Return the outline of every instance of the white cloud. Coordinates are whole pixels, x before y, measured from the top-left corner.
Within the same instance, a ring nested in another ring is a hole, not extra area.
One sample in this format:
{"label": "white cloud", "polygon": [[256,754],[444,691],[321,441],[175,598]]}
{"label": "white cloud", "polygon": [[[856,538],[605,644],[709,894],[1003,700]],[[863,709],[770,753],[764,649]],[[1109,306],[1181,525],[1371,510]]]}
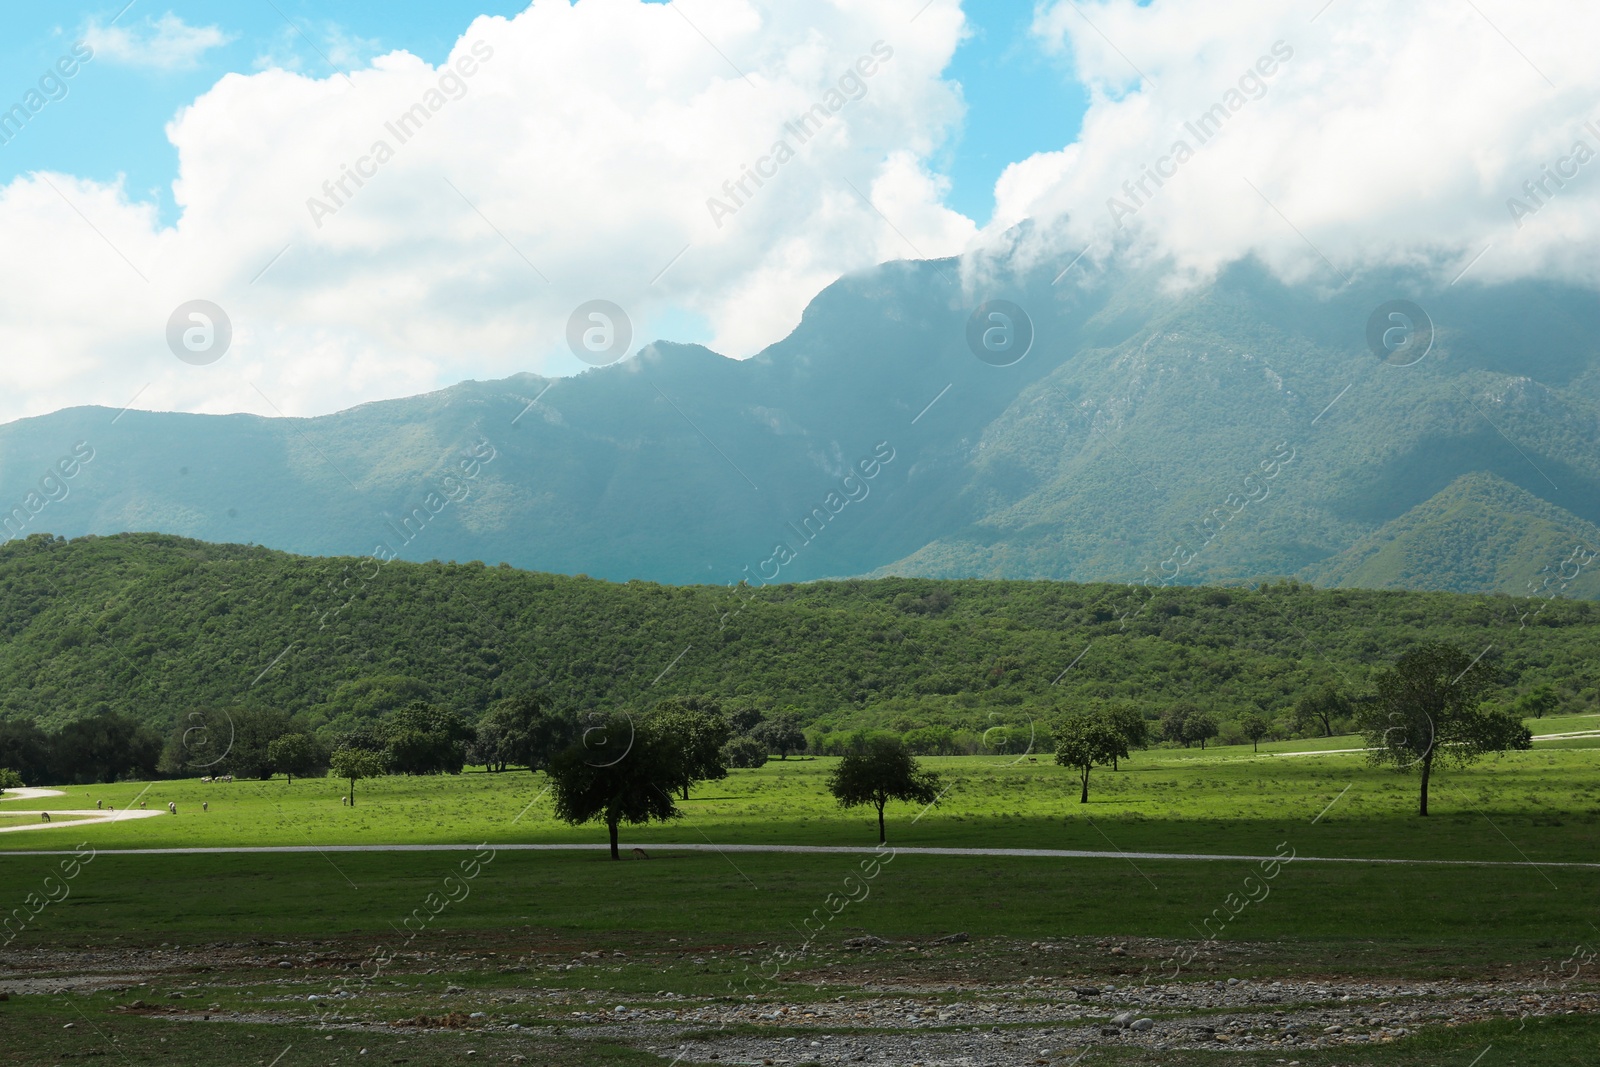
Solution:
{"label": "white cloud", "polygon": [[205,52],[238,39],[215,26],[190,26],[179,17],[169,12],[155,19],[146,19],[141,28],[103,26],[91,21],[83,37],[98,57],[132,66],[164,70],[193,69]]}
{"label": "white cloud", "polygon": [[[1508,199],[1535,206],[1522,190],[1583,140],[1598,154],[1600,127],[1600,73],[1587,46],[1600,32],[1600,7],[1582,0],[1528,6],[1509,0],[1425,0],[1403,5],[1373,0],[1321,0],[1272,5],[1159,0],[1142,7],[1129,0],[1053,0],[1038,11],[1033,29],[1045,47],[1069,54],[1094,95],[1077,143],[1015,163],[997,184],[997,215],[989,236],[1024,218],[1036,218],[1044,237],[1025,253],[1065,263],[1088,245],[1096,256],[1115,245],[1170,257],[1191,277],[1253,252],[1287,275],[1333,286],[1369,267],[1402,261],[1431,264],[1446,282],[1487,247],[1468,278],[1489,281],[1537,274],[1600,284],[1600,158],[1537,194],[1546,205],[1516,223]],[[1186,126],[1218,104],[1225,119],[1204,141]],[[1172,174],[1158,186],[1144,169],[1159,165]],[[1194,154],[1180,165],[1174,148],[1182,141]]]}
{"label": "white cloud", "polygon": [[[939,0],[912,22],[921,0],[795,5],[779,0],[695,0],[670,7],[627,0],[538,0],[517,17],[476,19],[440,68],[399,51],[341,75],[270,70],[226,76],[172,120],[167,133],[179,152],[178,223],[162,228],[155,209],[114,186],[57,175],[21,177],[0,192],[0,242],[40,250],[31,261],[0,260],[0,347],[43,357],[0,364],[0,418],[92,401],[119,407],[148,382],[137,407],[274,413],[259,392],[288,414],[307,414],[523,370],[567,373],[583,368],[565,347],[567,317],[582,302],[602,297],[624,306],[641,334],[654,321],[698,316],[711,324],[710,345],[743,357],[789,332],[812,295],[841,274],[885,259],[958,253],[976,233],[972,222],[946,209],[927,162],[962,116],[958,91],[939,77],[963,31],[956,0]],[[231,352],[210,367],[181,364],[165,347],[165,320],[177,305],[201,297],[223,306],[236,328]],[[420,103],[426,120],[403,141],[390,126]],[[105,237],[101,238],[45,183],[48,179]],[[784,125],[812,113],[806,139]],[[758,166],[769,174],[759,187],[745,169]],[[766,159],[783,140],[794,157]],[[345,168],[366,171],[359,188]]]}

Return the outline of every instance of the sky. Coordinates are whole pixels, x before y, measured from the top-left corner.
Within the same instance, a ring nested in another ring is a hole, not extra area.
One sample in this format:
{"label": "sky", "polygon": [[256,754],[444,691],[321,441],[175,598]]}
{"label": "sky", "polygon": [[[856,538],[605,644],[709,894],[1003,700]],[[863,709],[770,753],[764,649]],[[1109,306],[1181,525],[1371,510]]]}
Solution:
{"label": "sky", "polygon": [[973,293],[996,254],[1051,269],[1141,255],[1168,263],[1177,284],[1198,282],[1231,260],[1255,254],[1288,279],[1335,286],[1366,270],[1403,262],[1475,284],[1534,276],[1597,284],[1600,249],[1600,75],[1583,46],[1600,28],[1600,8],[1570,0],[1529,8],[1509,0],[1293,0],[1271,5],[1225,0],[555,0],[404,5],[314,0],[155,3],[119,0],[12,11],[0,54],[0,185],[0,422],[86,403],[142,409],[308,415],[520,371],[562,376],[626,356],[654,338],[699,342],[741,359],[786,336],[811,298],[840,276],[890,259],[959,256]]}

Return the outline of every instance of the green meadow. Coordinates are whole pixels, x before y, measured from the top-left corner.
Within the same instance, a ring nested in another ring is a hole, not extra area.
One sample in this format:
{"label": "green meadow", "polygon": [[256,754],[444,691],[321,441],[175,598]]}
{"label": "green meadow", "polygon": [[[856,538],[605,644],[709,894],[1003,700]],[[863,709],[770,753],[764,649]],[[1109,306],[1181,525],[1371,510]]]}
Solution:
{"label": "green meadow", "polygon": [[[890,841],[899,846],[1069,849],[1267,855],[1285,840],[1302,856],[1552,862],[1600,862],[1600,758],[1594,738],[1551,741],[1435,774],[1431,817],[1415,816],[1417,777],[1368,764],[1356,747],[1354,736],[1262,745],[1142,751],[1116,769],[1095,768],[1089,804],[1080,804],[1076,776],[1048,757],[927,757],[921,762],[941,775],[947,790],[933,808],[889,806]],[[151,811],[175,802],[179,814],[0,835],[0,851],[64,847],[86,837],[95,848],[474,843],[601,843],[603,826],[569,826],[554,819],[548,779],[543,773],[474,771],[457,776],[384,777],[356,782],[354,806],[341,803],[349,783],[327,778],[211,783],[183,780],[67,788],[65,796],[7,804],[56,810],[93,808],[97,801],[122,810],[143,801]],[[841,810],[825,789],[834,758],[771,760],[768,765],[697,786],[673,823],[625,828],[625,842],[647,848],[664,842],[867,846],[875,843],[873,820],[867,809]],[[1540,722],[1540,732],[1567,732],[1597,722],[1593,716]]]}

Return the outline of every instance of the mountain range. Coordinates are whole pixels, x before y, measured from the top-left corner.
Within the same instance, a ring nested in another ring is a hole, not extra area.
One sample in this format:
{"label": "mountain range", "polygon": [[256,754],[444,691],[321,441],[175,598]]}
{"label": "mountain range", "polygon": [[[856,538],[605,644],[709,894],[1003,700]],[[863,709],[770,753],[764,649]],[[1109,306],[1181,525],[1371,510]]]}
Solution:
{"label": "mountain range", "polygon": [[[626,361],[559,380],[526,373],[310,418],[199,415],[81,407],[0,425],[0,517],[8,537],[149,531],[312,554],[480,561],[617,580],[755,585],[848,576],[1028,578],[1192,584],[1293,576],[1319,585],[1501,592],[1522,596],[1600,596],[1600,354],[1600,308],[1591,292],[1550,282],[1445,285],[1421,269],[1287,283],[1253,260],[1232,264],[1207,281],[1178,287],[1166,267],[1118,261],[1015,269],[947,260],[893,262],[839,280],[815,297],[792,334],[748,360],[731,360],[700,346],[657,341]],[[1431,348],[1414,362],[1368,347],[1369,318],[1390,300],[1414,301],[1432,321]]]}

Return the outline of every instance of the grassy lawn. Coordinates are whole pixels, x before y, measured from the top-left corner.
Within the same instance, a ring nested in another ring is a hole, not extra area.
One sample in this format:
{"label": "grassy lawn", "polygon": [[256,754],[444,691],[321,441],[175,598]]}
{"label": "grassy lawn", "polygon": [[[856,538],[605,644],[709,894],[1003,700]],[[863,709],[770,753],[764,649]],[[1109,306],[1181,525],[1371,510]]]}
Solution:
{"label": "grassy lawn", "polygon": [[[1600,862],[1600,751],[1582,740],[1545,744],[1435,775],[1429,819],[1415,817],[1417,777],[1370,766],[1360,753],[1292,756],[1240,747],[1140,752],[1118,771],[1095,769],[1089,805],[1079,804],[1075,775],[1043,757],[1037,763],[978,757],[926,758],[952,787],[937,806],[920,815],[914,806],[890,805],[890,841],[901,846],[1019,847],[1265,855],[1285,840],[1303,856]],[[193,780],[68,788],[66,796],[26,802],[30,808],[80,809],[102,800],[122,810],[141,797],[154,810],[176,802],[179,815],[0,835],[0,851],[70,847],[85,839],[96,848],[399,843],[600,842],[601,826],[570,827],[553,819],[547,777],[523,772],[417,778],[394,777],[358,782],[354,808],[339,803],[346,784],[329,778],[203,784]],[[676,823],[626,829],[627,843],[689,842],[871,845],[876,830],[868,810],[841,811],[824,789],[832,758],[772,762],[696,788]]]}
{"label": "grassy lawn", "polygon": [[[386,778],[358,783],[354,808],[339,803],[347,783],[330,780],[129,783],[67,789],[67,796],[11,803],[50,809],[178,805],[179,814],[0,835],[4,906],[11,914],[60,870],[61,858],[17,853],[89,845],[97,853],[69,883],[70,894],[39,909],[1,951],[13,974],[102,974],[125,988],[64,994],[45,986],[0,1002],[0,1067],[54,1064],[95,1057],[128,1064],[271,1063],[460,1063],[510,1060],[569,1067],[668,1062],[571,1024],[573,1009],[660,1001],[663,989],[701,1004],[735,1004],[753,960],[800,947],[806,922],[821,931],[771,994],[793,1004],[873,997],[871,990],[979,983],[1002,998],[1033,983],[1142,985],[1190,949],[1180,982],[1307,980],[1534,982],[1561,969],[1576,945],[1600,943],[1600,868],[1291,863],[1211,941],[1201,927],[1260,868],[1244,861],[898,855],[841,911],[825,908],[863,856],[653,851],[649,862],[614,863],[597,852],[494,852],[454,888],[473,852],[123,855],[126,848],[387,843],[603,842],[603,828],[556,823],[544,775],[475,773],[433,778]],[[1591,741],[1551,742],[1437,776],[1430,819],[1415,817],[1416,778],[1369,766],[1348,737],[1271,746],[1141,751],[1118,771],[1095,770],[1090,805],[1078,803],[1076,776],[1051,762],[973,757],[925,759],[952,787],[936,808],[890,807],[890,843],[899,846],[982,846],[1270,855],[1284,842],[1299,856],[1600,862],[1600,752]],[[873,844],[876,826],[869,811],[841,811],[823,789],[833,759],[779,761],[698,787],[676,824],[626,830],[626,842]],[[1507,1022],[1501,1015],[1428,1029],[1396,1043],[1293,1052],[1301,1067],[1399,1067],[1480,1062],[1550,1067],[1593,1063],[1600,1017],[1584,1014]],[[307,996],[348,977],[381,950],[399,961],[360,1011],[367,1030],[329,1028]],[[1081,1062],[1131,1067],[1288,1063],[1284,1050],[1153,1051],[1105,1046]],[[509,991],[522,999],[495,1012],[533,1029],[520,1032],[388,1026],[388,1020],[498,1004]],[[844,944],[866,933],[897,944],[865,955]],[[931,939],[968,931],[974,942],[930,950]],[[214,950],[234,954],[226,965],[203,964]],[[295,954],[293,970],[279,970],[276,953]],[[1587,727],[1545,719],[1551,733]],[[586,954],[616,952],[602,967]],[[1028,948],[1054,942],[1048,958]]]}

